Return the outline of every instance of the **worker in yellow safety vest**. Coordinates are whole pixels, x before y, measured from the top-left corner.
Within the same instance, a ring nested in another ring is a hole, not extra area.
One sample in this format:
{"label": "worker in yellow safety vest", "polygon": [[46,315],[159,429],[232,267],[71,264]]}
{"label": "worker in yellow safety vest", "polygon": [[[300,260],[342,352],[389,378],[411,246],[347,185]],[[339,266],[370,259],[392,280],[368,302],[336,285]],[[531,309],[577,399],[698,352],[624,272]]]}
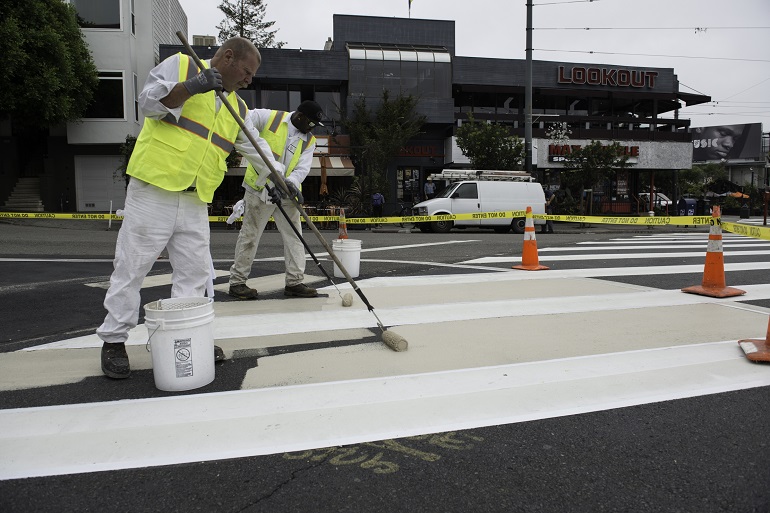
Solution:
{"label": "worker in yellow safety vest", "polygon": [[[306,259],[304,247],[289,223],[295,226],[297,233],[301,233],[300,214],[293,201],[284,201],[280,203],[290,222],[277,209],[276,201],[280,201],[280,197],[270,197],[270,189],[278,195],[278,187],[269,182],[270,172],[264,162],[257,162],[247,167],[243,183],[245,189],[243,222],[236,245],[234,262],[230,269],[229,294],[238,299],[257,299],[258,291],[246,284],[250,274],[261,236],[272,215],[283,240],[286,269],[284,295],[291,297],[317,297],[317,290],[303,283]],[[252,109],[247,117],[247,126],[252,126],[269,145],[273,156],[282,166],[284,181],[294,197],[302,204],[301,184],[310,171],[316,141],[311,131],[316,125],[322,126],[323,112],[321,106],[314,101],[308,100],[301,102],[295,111],[289,112],[265,109]]]}
{"label": "worker in yellow safety vest", "polygon": [[[131,372],[125,345],[129,332],[138,322],[141,283],[165,247],[173,268],[171,297],[213,297],[213,267],[209,246],[210,237],[207,205],[227,172],[225,160],[234,147],[249,160],[262,160],[216,92],[221,90],[225,99],[242,116],[247,114],[247,106],[234,92],[250,84],[261,63],[261,54],[248,39],[237,37],[223,43],[212,58],[199,69],[191,57],[181,54],[172,55],[151,70],[138,101],[145,120],[127,167],[130,178],[123,212],[124,218],[117,240],[113,272],[104,302],[108,314],[96,333],[103,342],[101,361],[103,373],[111,378],[127,378]],[[210,358],[225,359],[222,350],[217,346]],[[264,153],[269,151],[268,144],[253,133]]]}

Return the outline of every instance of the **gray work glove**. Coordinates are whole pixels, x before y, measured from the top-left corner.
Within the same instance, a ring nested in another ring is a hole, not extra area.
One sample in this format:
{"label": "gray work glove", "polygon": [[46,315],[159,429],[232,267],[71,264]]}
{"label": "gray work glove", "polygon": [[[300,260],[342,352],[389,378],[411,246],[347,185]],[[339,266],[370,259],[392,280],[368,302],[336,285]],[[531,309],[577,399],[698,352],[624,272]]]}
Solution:
{"label": "gray work glove", "polygon": [[300,190],[290,181],[286,179],[285,183],[290,192],[290,197],[295,197],[300,204],[304,203],[304,198]]}
{"label": "gray work glove", "polygon": [[216,68],[209,68],[203,70],[193,77],[183,82],[182,83],[189,93],[192,95],[208,92],[214,90],[222,90],[222,76]]}
{"label": "gray work glove", "polygon": [[267,188],[268,196],[270,197],[270,201],[274,204],[279,205],[281,204],[281,194],[278,189],[278,187],[266,185],[264,186]]}

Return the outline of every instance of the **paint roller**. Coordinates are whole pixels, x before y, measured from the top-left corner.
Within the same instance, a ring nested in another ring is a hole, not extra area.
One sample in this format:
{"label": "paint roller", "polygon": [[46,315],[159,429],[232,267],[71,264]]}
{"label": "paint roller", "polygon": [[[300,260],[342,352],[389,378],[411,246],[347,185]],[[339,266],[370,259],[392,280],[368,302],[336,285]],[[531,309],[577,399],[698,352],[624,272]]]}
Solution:
{"label": "paint roller", "polygon": [[[352,287],[375,318],[380,329],[383,342],[394,351],[405,351],[408,347],[408,342],[398,334],[385,328],[381,321],[366,297],[315,225],[299,202],[292,195],[280,173],[278,173],[264,153],[234,108],[227,100],[222,91],[214,91],[228,110],[268,168],[273,182],[292,201],[307,224],[344,276],[346,280]],[[199,69],[204,69],[203,64],[188,42],[185,36],[180,30],[175,33],[189,54],[194,60]],[[342,298],[343,306],[350,306],[352,302],[352,294],[345,294]],[[296,232],[306,249],[309,249],[301,234],[294,228]],[[314,258],[320,269],[320,263]],[[292,222],[288,223],[293,227]],[[282,213],[286,215],[282,208]]]}

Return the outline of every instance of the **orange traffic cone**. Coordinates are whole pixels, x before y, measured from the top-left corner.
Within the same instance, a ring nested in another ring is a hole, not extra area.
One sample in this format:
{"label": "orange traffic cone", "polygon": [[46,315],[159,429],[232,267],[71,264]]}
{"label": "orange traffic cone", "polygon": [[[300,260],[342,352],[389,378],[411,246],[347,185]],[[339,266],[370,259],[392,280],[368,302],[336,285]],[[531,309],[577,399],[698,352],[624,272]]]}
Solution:
{"label": "orange traffic cone", "polygon": [[522,256],[522,265],[511,266],[513,269],[532,270],[548,270],[549,268],[545,266],[539,265],[537,250],[537,246],[535,233],[534,222],[532,215],[532,210],[529,206],[526,208],[525,229]]}
{"label": "orange traffic cone", "polygon": [[746,292],[742,290],[726,286],[724,268],[722,233],[720,213],[720,208],[714,205],[712,213],[712,218],[709,236],[703,279],[701,286],[693,286],[681,289],[684,293],[685,292],[719,298],[731,297],[745,294]]}
{"label": "orange traffic cone", "polygon": [[765,340],[757,339],[747,339],[739,340],[738,343],[750,361],[761,361],[770,362],[770,318],[768,324],[768,328],[766,338]]}
{"label": "orange traffic cone", "polygon": [[345,213],[343,208],[341,208],[339,214],[339,232],[338,239],[348,239]]}

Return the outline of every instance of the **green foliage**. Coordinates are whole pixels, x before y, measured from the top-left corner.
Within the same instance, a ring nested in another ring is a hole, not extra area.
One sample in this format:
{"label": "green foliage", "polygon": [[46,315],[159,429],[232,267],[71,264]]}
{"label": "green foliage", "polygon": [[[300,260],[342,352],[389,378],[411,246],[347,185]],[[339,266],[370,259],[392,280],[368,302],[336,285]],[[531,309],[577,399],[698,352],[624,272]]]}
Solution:
{"label": "green foliage", "polygon": [[81,118],[92,99],[99,83],[97,70],[78,24],[76,11],[72,5],[58,0],[5,0],[0,8],[0,39],[3,43],[4,70],[0,75],[0,114],[12,116],[15,124],[30,127],[44,127]]}
{"label": "green foliage", "polygon": [[469,159],[473,168],[483,170],[520,170],[525,157],[525,150],[524,143],[516,136],[511,136],[509,130],[506,126],[494,123],[478,122],[469,115],[469,120],[457,129],[456,137],[458,146]]}
{"label": "green foliage", "polygon": [[345,209],[345,213],[346,217],[357,217],[369,214],[369,203],[365,201],[366,197],[364,194],[359,177],[355,177],[351,186],[347,188],[340,187],[332,191],[329,197],[329,201],[333,204],[338,205]]}
{"label": "green foliage", "polygon": [[281,48],[287,43],[283,42],[276,42],[275,37],[278,29],[268,30],[274,26],[275,21],[263,22],[266,12],[266,3],[262,0],[238,0],[234,2],[229,0],[223,0],[218,8],[227,17],[215,28],[219,29],[219,38],[220,44],[232,37],[239,36],[251,40],[259,48]]}
{"label": "green foliage", "polygon": [[574,149],[570,154],[565,156],[564,169],[561,173],[561,183],[562,187],[570,190],[574,196],[580,197],[583,189],[591,189],[596,185],[612,179],[616,171],[624,169],[629,156],[623,155],[623,148],[616,142],[610,145],[603,145],[598,141],[592,141],[589,144],[579,149]]}
{"label": "green foliage", "polygon": [[693,165],[691,170],[681,170],[679,173],[679,185],[683,195],[687,195],[695,197],[699,197],[705,194],[709,190],[709,186],[715,182],[721,180],[726,180],[728,176],[726,169],[722,164],[714,163],[708,164],[699,164]]}
{"label": "green foliage", "polygon": [[131,135],[127,135],[124,143],[120,145],[119,151],[121,158],[120,160],[121,164],[114,174],[115,178],[121,177],[125,178],[127,184],[128,183],[129,177],[126,172],[131,156],[134,150],[137,138]]}
{"label": "green foliage", "polygon": [[355,103],[352,115],[342,117],[341,124],[351,138],[351,153],[355,162],[362,167],[364,180],[358,187],[358,192],[364,205],[369,203],[365,200],[376,190],[383,191],[387,190],[387,180],[385,174],[389,164],[411,138],[419,134],[426,118],[416,112],[417,97],[400,94],[393,100],[386,89],[383,94],[380,102],[373,110],[368,107],[365,97],[359,98]]}

